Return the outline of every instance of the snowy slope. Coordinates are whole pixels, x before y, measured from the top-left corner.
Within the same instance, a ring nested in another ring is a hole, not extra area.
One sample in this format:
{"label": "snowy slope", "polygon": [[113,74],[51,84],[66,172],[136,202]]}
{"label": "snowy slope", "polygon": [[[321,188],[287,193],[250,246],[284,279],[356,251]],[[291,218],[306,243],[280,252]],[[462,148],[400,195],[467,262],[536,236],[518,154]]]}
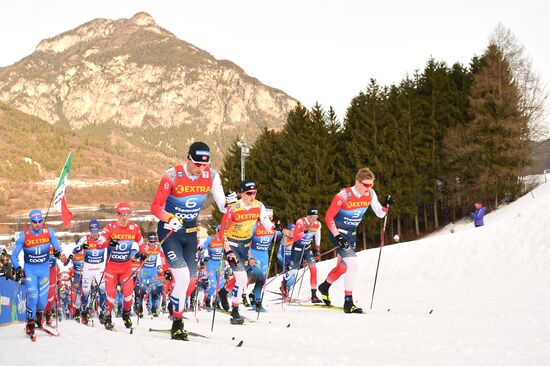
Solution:
{"label": "snowy slope", "polygon": [[[132,336],[123,328],[120,319],[115,320],[116,333],[107,332],[101,327],[89,328],[70,321],[61,322],[61,337],[55,338],[39,333],[35,345],[25,338],[20,323],[0,328],[0,361],[15,365],[53,364],[63,362],[81,362],[85,365],[162,365],[187,365],[197,362],[233,364],[242,363],[269,365],[365,365],[550,365],[550,184],[545,183],[521,199],[486,216],[486,227],[476,228],[470,223],[457,224],[453,235],[446,229],[425,239],[383,248],[373,311],[369,309],[378,249],[359,253],[361,271],[357,279],[354,297],[358,305],[368,310],[366,315],[347,315],[339,311],[279,305],[267,300],[269,313],[262,314],[258,322],[239,326],[230,325],[228,315],[217,313],[214,333],[209,332],[212,313],[200,311],[196,322],[192,313],[185,328],[210,336],[210,339],[194,339],[190,342],[171,342],[165,334],[148,332],[149,326],[161,328],[170,326],[168,319],[142,319]],[[343,284],[341,279],[331,287],[332,302],[343,303]],[[334,264],[333,260],[318,264],[320,283]],[[309,277],[306,273],[300,297],[305,300],[309,295]],[[277,278],[269,287],[275,291],[280,284]],[[243,314],[255,318],[255,313],[242,310]],[[240,339],[245,341],[241,348],[234,347]]]}

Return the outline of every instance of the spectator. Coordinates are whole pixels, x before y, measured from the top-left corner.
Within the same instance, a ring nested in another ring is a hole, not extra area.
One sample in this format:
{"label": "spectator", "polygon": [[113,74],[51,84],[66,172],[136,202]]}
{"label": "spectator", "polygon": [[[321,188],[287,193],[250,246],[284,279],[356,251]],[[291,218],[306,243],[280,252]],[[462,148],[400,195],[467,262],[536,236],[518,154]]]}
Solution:
{"label": "spectator", "polygon": [[484,214],[485,216],[486,209],[480,202],[476,202],[474,206],[475,208],[475,212],[470,212],[470,215],[474,221],[474,223],[475,227],[484,226]]}

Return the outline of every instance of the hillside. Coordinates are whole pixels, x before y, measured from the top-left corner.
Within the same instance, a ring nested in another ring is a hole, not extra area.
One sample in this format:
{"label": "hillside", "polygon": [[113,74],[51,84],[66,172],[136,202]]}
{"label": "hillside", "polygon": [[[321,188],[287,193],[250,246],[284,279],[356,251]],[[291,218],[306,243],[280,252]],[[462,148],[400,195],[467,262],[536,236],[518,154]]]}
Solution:
{"label": "hillside", "polygon": [[56,179],[70,150],[73,154],[73,162],[70,181],[127,180],[127,185],[79,188],[70,189],[68,193],[70,204],[112,204],[112,200],[124,197],[133,200],[145,199],[149,201],[162,172],[170,165],[179,162],[174,153],[171,157],[148,149],[145,144],[129,145],[115,142],[124,139],[122,131],[114,130],[109,134],[109,140],[79,135],[66,127],[50,124],[38,118],[22,112],[0,102],[0,191],[0,215],[28,209],[35,206],[46,207],[54,188],[43,184],[44,178]]}
{"label": "hillside", "polygon": [[82,131],[82,136],[92,136],[104,140],[109,138],[113,128],[120,129],[124,140],[135,146],[143,142],[161,152],[172,153],[196,139],[202,139],[211,144],[214,151],[224,153],[236,136],[245,133],[252,142],[263,128],[280,128],[296,101],[281,91],[267,86],[247,74],[231,61],[216,59],[207,52],[178,38],[155,23],[154,19],[146,13],[138,13],[130,19],[96,19],[57,36],[40,42],[35,52],[11,66],[0,69],[0,100],[50,123],[61,124]]}

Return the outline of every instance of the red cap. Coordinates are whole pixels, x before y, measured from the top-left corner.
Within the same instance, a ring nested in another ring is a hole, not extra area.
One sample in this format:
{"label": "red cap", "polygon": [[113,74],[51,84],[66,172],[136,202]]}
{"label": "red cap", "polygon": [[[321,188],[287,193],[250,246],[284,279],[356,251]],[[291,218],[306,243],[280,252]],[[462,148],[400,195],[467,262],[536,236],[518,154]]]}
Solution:
{"label": "red cap", "polygon": [[130,213],[131,211],[129,204],[125,202],[120,202],[116,207],[116,212],[117,214],[124,213]]}

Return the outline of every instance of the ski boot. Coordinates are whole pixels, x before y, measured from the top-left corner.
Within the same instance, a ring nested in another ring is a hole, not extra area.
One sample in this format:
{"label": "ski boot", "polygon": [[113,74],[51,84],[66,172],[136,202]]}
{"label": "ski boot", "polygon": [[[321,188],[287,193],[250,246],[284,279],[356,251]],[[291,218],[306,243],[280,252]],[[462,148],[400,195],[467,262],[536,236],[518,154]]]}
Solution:
{"label": "ski boot", "polygon": [[222,289],[219,290],[219,295],[222,307],[225,311],[229,311],[230,308],[228,300],[228,292],[223,286]]}
{"label": "ski boot", "polygon": [[351,295],[347,295],[346,297],[345,295],[345,300],[344,304],[343,309],[345,313],[359,313],[357,314],[363,313],[363,310],[362,309],[357,307],[353,304],[353,300]]}
{"label": "ski boot", "polygon": [[310,300],[312,304],[318,304],[324,302],[318,298],[315,289],[314,290],[313,288],[311,298]]}
{"label": "ski boot", "polygon": [[245,293],[243,293],[242,296],[242,304],[246,307],[250,307],[251,305],[248,301],[247,297]]}
{"label": "ski boot", "polygon": [[268,311],[262,306],[261,300],[260,302],[256,302],[255,306],[255,310],[260,313],[264,313]]}
{"label": "ski boot", "polygon": [[34,320],[28,320],[25,329],[25,331],[28,336],[32,338],[31,339],[35,340],[35,325],[36,325]]}
{"label": "ski boot", "polygon": [[75,309],[74,315],[74,319],[78,322],[80,322],[81,313],[79,309]]}
{"label": "ski boot", "polygon": [[174,319],[172,325],[172,327],[170,331],[171,337],[171,339],[176,340],[186,341],[188,340],[188,336],[187,332],[183,329],[183,321],[180,317],[179,319]]}
{"label": "ski boot", "polygon": [[322,301],[326,304],[324,305],[330,306],[331,304],[330,298],[329,295],[329,288],[332,285],[325,281],[320,285],[319,285],[318,289],[321,294]]}
{"label": "ski boot", "polygon": [[279,289],[281,293],[282,296],[285,300],[289,298],[289,295],[287,287],[287,283],[286,279],[283,279],[281,282],[280,288]]}
{"label": "ski boot", "polygon": [[132,321],[130,317],[130,311],[123,311],[122,314],[123,324],[124,322],[125,327],[129,329],[130,328],[132,327]]}
{"label": "ski boot", "polygon": [[51,326],[53,325],[53,318],[51,312],[46,312],[45,315],[45,319],[46,319],[45,321],[46,325]]}
{"label": "ski boot", "polygon": [[41,328],[43,327],[44,322],[43,311],[37,311],[36,314],[36,321],[35,323],[36,327]]}
{"label": "ski boot", "polygon": [[256,301],[254,293],[250,293],[249,295],[250,303],[251,308],[255,310],[256,308]]}
{"label": "ski boot", "polygon": [[107,331],[108,330],[113,330],[114,328],[114,326],[112,322],[112,318],[111,314],[109,314],[105,316],[104,321],[104,325]]}
{"label": "ski boot", "polygon": [[153,317],[158,317],[159,315],[156,307],[152,309],[151,313]]}
{"label": "ski boot", "polygon": [[230,323],[234,325],[240,325],[244,324],[244,318],[239,314],[238,307],[234,307],[236,306],[232,307]]}
{"label": "ski boot", "polygon": [[89,317],[88,311],[86,309],[84,312],[83,310],[81,314],[80,315],[80,320],[81,324],[86,325],[88,325]]}
{"label": "ski boot", "polygon": [[100,324],[103,324],[101,325],[105,324],[105,315],[102,310],[99,314],[99,320]]}

